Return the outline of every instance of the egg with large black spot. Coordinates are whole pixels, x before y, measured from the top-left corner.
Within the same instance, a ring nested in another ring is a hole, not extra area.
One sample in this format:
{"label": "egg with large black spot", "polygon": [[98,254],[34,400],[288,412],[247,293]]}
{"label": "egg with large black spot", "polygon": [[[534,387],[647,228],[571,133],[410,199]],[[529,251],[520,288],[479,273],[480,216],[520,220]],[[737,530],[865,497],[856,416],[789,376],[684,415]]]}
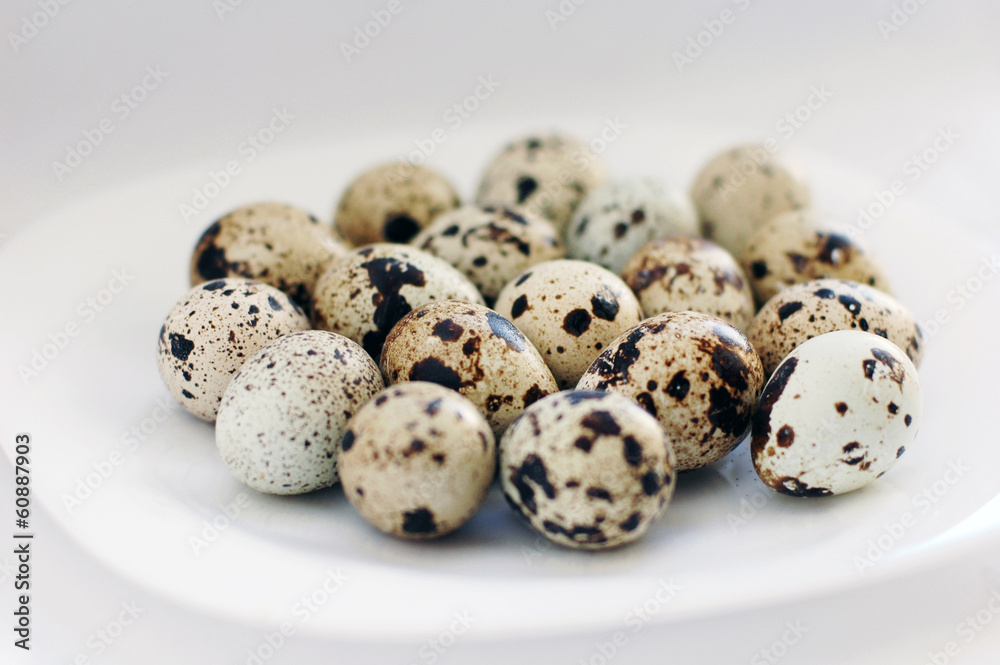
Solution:
{"label": "egg with large black spot", "polygon": [[284,203],[262,202],[239,207],[214,222],[203,232],[192,255],[190,269],[190,285],[228,277],[243,277],[267,283],[286,293],[309,313],[312,307],[312,293],[316,280],[329,264],[346,253],[348,248],[336,239],[331,229],[305,210]]}
{"label": "egg with large black spot", "polygon": [[475,286],[455,268],[444,260],[410,246],[386,243],[379,243],[354,250],[328,268],[316,283],[313,320],[317,328],[339,333],[360,344],[376,361],[379,357],[384,340],[394,325],[413,309],[432,301],[455,299],[480,304],[484,301]]}
{"label": "egg with large black spot", "polygon": [[533,345],[510,321],[483,305],[458,301],[438,301],[419,307],[400,320],[390,331],[382,351],[380,365],[387,382],[392,385],[409,381],[429,381],[457,391],[474,403],[487,419],[496,435],[500,435],[514,418],[535,401],[559,389],[554,377]]}
{"label": "egg with large black spot", "polygon": [[352,244],[358,246],[381,242],[407,243],[438,215],[460,205],[458,193],[447,179],[430,168],[401,161],[379,165],[362,172],[346,188],[339,199],[334,215],[334,229]]}

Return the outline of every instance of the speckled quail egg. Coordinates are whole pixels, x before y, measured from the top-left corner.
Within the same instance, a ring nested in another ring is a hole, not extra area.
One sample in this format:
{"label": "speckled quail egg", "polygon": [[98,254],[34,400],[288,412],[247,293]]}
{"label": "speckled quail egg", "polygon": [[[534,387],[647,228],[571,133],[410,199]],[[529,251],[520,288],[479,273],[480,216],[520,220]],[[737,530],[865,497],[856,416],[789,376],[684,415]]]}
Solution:
{"label": "speckled quail egg", "polygon": [[525,268],[540,262],[563,257],[565,248],[550,222],[543,218],[529,213],[501,207],[465,206],[442,214],[412,241],[413,245],[447,261],[459,269],[479,290],[488,305],[494,302],[502,287]]}
{"label": "speckled quail egg", "polygon": [[460,199],[455,189],[445,178],[429,168],[402,162],[394,162],[380,165],[362,173],[343,192],[334,214],[334,229],[355,246],[381,242],[407,243],[438,215],[460,205]]}
{"label": "speckled quail egg", "polygon": [[494,477],[497,457],[495,439],[490,427],[475,405],[454,391],[434,383],[410,382],[387,388],[357,412],[343,438],[340,456],[342,486],[349,501],[368,522],[383,532],[404,538],[423,539],[439,537],[457,529],[473,515],[483,501]]}
{"label": "speckled quail egg", "polygon": [[922,357],[923,334],[912,314],[894,298],[875,288],[843,280],[824,279],[794,285],[786,288],[768,301],[755,316],[746,334],[757,350],[768,376],[776,369],[778,365],[796,346],[816,336],[833,331],[853,329],[870,332],[888,339],[904,350],[918,367]]}
{"label": "speckled quail egg", "polygon": [[836,231],[834,223],[811,210],[800,210],[783,213],[769,220],[752,235],[742,253],[740,261],[749,278],[758,303],[764,303],[786,286],[822,278],[836,278],[867,284],[889,293],[888,277],[876,260],[858,241]]}
{"label": "speckled quail egg", "polygon": [[414,308],[435,300],[462,300],[481,304],[483,300],[476,288],[457,270],[445,261],[418,249],[404,245],[381,243],[356,249],[335,263],[319,278],[314,291],[314,322],[317,328],[337,332],[362,345],[373,359],[378,359],[386,336],[395,323]]}
{"label": "speckled quail egg", "polygon": [[659,420],[673,444],[679,470],[697,469],[719,460],[735,448],[745,437],[750,427],[750,419],[764,381],[763,370],[755,350],[739,330],[715,317],[693,312],[675,312],[651,317],[615,340],[590,367],[576,388],[614,391],[633,399]]}
{"label": "speckled quail egg", "polygon": [[309,321],[300,307],[285,294],[272,286],[241,278],[227,278],[206,283],[193,288],[171,308],[160,330],[158,342],[158,363],[160,374],[169,392],[189,412],[203,420],[214,421],[224,392],[232,377],[249,357],[266,344],[284,335],[309,329]]}
{"label": "speckled quail egg", "polygon": [[698,231],[697,213],[689,197],[685,192],[671,188],[661,181],[653,178],[636,178],[609,182],[591,192],[576,210],[572,221],[565,233],[568,257],[594,262],[619,274],[629,258],[649,241],[673,235],[695,235]]}
{"label": "speckled quail egg", "polygon": [[699,238],[687,236],[676,236],[648,243],[629,259],[622,272],[622,278],[636,294],[647,316],[673,311],[695,311],[715,316],[742,330],[746,329],[755,313],[753,296],[745,275],[731,255],[715,243]]}
{"label": "speckled quail egg", "polygon": [[559,389],[551,372],[531,342],[508,320],[483,305],[457,301],[442,301],[426,304],[404,317],[390,331],[382,351],[380,366],[388,384],[410,381],[429,381],[457,391],[472,401],[488,421],[495,434],[499,436],[512,420],[530,404]]}
{"label": "speckled quail egg", "polygon": [[338,449],[348,421],[361,406],[383,388],[383,379],[376,364],[360,346],[343,336],[324,331],[307,331],[284,336],[264,346],[245,363],[229,385],[221,403],[215,429],[217,447],[228,469],[239,480],[257,491],[284,495],[305,493],[332,485],[338,481]]}
{"label": "speckled quail egg", "polygon": [[489,162],[481,179],[476,197],[476,204],[484,205],[520,206],[551,221],[558,232],[562,233],[572,217],[576,208],[586,195],[606,179],[606,168],[602,159],[585,144],[570,136],[550,133],[533,135],[510,143]]}
{"label": "speckled quail egg", "polygon": [[777,148],[768,143],[763,145],[745,145],[732,148],[713,157],[701,170],[693,183],[692,196],[700,217],[702,235],[720,244],[735,257],[739,257],[750,236],[767,220],[781,213],[806,207],[810,204],[809,190],[801,176],[773,153]]}
{"label": "speckled quail egg", "polygon": [[318,277],[330,262],[346,253],[347,249],[335,239],[331,229],[306,211],[284,203],[264,202],[238,208],[211,224],[200,237],[191,259],[190,280],[192,286],[207,281],[229,277],[243,277],[257,280],[278,288],[295,300],[307,313],[311,311],[312,289]]}
{"label": "speckled quail egg", "polygon": [[602,350],[623,332],[636,325],[643,319],[643,312],[635,296],[615,274],[595,264],[570,260],[557,260],[538,264],[518,276],[505,287],[497,300],[496,311],[513,323],[522,331],[542,355],[561,388],[572,388]]}
{"label": "speckled quail egg", "polygon": [[793,350],[778,368],[764,390],[753,423],[751,450],[754,466],[761,479],[775,491],[795,496],[820,496],[845,493],[863,487],[886,472],[914,440],[922,418],[922,395],[916,368],[901,348],[879,336],[859,331],[838,331],[818,336]]}
{"label": "speckled quail egg", "polygon": [[505,433],[500,444],[500,483],[508,503],[539,532],[558,544],[581,549],[600,549],[618,546],[641,538],[668,503],[674,491],[674,458],[671,443],[656,420],[631,400],[611,392],[567,391],[546,397],[528,408]]}

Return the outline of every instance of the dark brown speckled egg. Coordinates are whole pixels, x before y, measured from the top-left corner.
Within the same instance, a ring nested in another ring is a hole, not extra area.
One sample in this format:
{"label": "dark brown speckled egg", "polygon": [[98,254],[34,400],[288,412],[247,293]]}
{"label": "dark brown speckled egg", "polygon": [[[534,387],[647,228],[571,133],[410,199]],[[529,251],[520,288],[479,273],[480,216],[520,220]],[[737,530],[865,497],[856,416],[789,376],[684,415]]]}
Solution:
{"label": "dark brown speckled egg", "polygon": [[691,312],[676,312],[651,317],[615,340],[591,366],[578,383],[577,388],[615,391],[633,399],[658,419],[674,445],[679,470],[697,469],[717,461],[733,450],[748,433],[752,414],[764,382],[763,369],[754,348],[738,329],[712,316]]}
{"label": "dark brown speckled egg", "polygon": [[533,345],[510,321],[483,305],[458,301],[439,301],[420,307],[401,319],[389,333],[382,351],[380,366],[389,385],[410,381],[429,381],[457,391],[473,402],[486,418],[496,435],[500,435],[514,418],[535,401],[558,390],[554,377]]}

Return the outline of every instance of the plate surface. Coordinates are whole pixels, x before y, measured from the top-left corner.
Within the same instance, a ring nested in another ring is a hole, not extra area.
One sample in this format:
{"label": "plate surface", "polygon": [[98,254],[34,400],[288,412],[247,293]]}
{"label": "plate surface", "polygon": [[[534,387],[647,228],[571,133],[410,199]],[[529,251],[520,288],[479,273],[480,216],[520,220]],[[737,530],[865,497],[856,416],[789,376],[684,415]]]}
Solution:
{"label": "plate surface", "polygon": [[[78,542],[111,568],[168,598],[233,620],[273,626],[291,620],[302,632],[336,639],[404,641],[439,633],[460,612],[477,619],[476,639],[526,637],[619,626],[644,605],[650,621],[665,622],[719,614],[844,591],[933,556],[963,533],[997,530],[1000,450],[995,444],[995,396],[1000,393],[1000,350],[993,332],[1000,326],[995,247],[919,202],[902,198],[861,231],[885,262],[897,296],[926,324],[927,350],[920,374],[925,393],[925,418],[916,443],[884,479],[858,492],[828,499],[802,500],[774,494],[755,477],[745,445],[714,467],[680,476],[673,504],[641,543],[617,551],[591,554],[559,550],[517,522],[495,488],[469,525],[438,543],[410,544],[383,537],[360,520],[337,487],[299,498],[258,495],[230,477],[215,451],[212,427],[189,416],[170,401],[156,371],[155,340],[164,314],[187,291],[187,264],[195,239],[216,216],[237,205],[265,199],[288,200],[327,218],[341,189],[358,171],[412,143],[406,136],[379,136],[295,151],[262,154],[227,180],[221,162],[126,185],[55,213],[3,243],[0,277],[5,290],[3,371],[0,375],[0,400],[5,406],[2,449],[11,457],[14,433],[28,430],[33,437],[34,494]],[[606,150],[615,174],[662,174],[686,188],[699,164],[724,144],[709,132],[637,122]],[[879,188],[822,156],[793,153],[809,175],[819,209],[858,225],[858,208],[872,206]],[[524,128],[497,126],[491,131],[457,134],[431,161],[469,195],[482,166],[497,147]],[[582,137],[600,136],[601,126],[568,125]]]}

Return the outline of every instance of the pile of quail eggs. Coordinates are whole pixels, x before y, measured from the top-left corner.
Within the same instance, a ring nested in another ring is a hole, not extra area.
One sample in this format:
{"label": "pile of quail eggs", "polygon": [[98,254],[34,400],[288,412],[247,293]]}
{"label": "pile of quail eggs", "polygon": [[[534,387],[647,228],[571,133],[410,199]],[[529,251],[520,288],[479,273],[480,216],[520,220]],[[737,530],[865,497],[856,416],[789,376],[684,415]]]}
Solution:
{"label": "pile of quail eggs", "polygon": [[378,530],[404,538],[427,539],[453,532],[475,514],[497,475],[507,503],[529,526],[560,545],[594,550],[639,539],[670,503],[679,473],[719,462],[750,435],[751,457],[759,478],[775,491],[801,498],[839,494],[862,487],[885,473],[912,442],[920,425],[922,402],[917,370],[923,350],[921,332],[910,312],[890,295],[887,277],[871,252],[811,208],[809,188],[797,171],[760,145],[737,146],[708,160],[688,193],[652,177],[609,180],[602,159],[573,137],[551,134],[522,138],[503,148],[486,167],[473,204],[464,204],[449,181],[428,167],[390,162],[362,173],[344,189],[330,225],[291,205],[269,202],[237,208],[205,229],[190,260],[191,290],[172,307],[158,335],[159,370],[168,390],[192,415],[214,424],[220,459],[236,478],[257,491],[286,496],[340,484],[351,505]]}

